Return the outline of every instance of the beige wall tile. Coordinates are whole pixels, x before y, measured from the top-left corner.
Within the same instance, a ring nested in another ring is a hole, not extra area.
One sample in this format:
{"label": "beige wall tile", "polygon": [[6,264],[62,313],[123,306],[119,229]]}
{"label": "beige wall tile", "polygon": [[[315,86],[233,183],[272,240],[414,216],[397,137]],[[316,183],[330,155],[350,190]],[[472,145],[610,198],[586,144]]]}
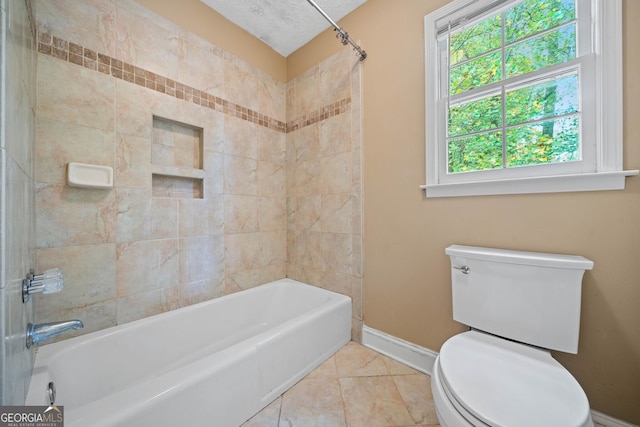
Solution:
{"label": "beige wall tile", "polygon": [[233,293],[242,290],[248,289],[262,284],[271,282],[286,277],[286,263],[278,263],[261,267],[230,273],[226,279],[225,294]]}
{"label": "beige wall tile", "polygon": [[320,102],[322,106],[330,104],[335,101],[344,99],[351,96],[352,86],[352,73],[353,61],[349,54],[349,49],[344,49],[319,64],[319,78]]}
{"label": "beige wall tile", "polygon": [[[26,71],[27,63],[19,63],[28,60],[28,52],[22,52],[22,46],[9,45],[5,44],[6,55],[5,62],[5,81],[3,90],[6,101],[3,108],[5,116],[4,138],[1,144],[5,147],[12,158],[22,169],[30,173],[34,154],[32,146],[34,137],[35,127],[33,123],[34,102],[33,95],[29,93],[31,76],[36,73]],[[27,44],[28,38],[20,36],[15,42],[23,41]],[[25,29],[13,28],[17,32],[24,33]],[[7,30],[9,33],[12,25],[9,21]],[[24,56],[21,59],[21,52]]]}
{"label": "beige wall tile", "polygon": [[321,158],[321,189],[322,193],[344,193],[352,191],[352,167],[351,152],[348,152]]}
{"label": "beige wall tile", "polygon": [[176,239],[167,239],[163,240],[139,241],[117,244],[116,249],[116,258],[118,297],[128,296],[152,290],[174,286],[178,284],[180,270],[178,245]]}
{"label": "beige wall tile", "polygon": [[178,286],[153,290],[119,298],[117,301],[117,322],[119,325],[175,309],[180,308],[180,299]]}
{"label": "beige wall tile", "polygon": [[323,232],[321,239],[321,247],[324,271],[333,271],[348,274],[352,274],[352,258],[353,254],[352,243],[352,235],[335,233]]}
{"label": "beige wall tile", "polygon": [[295,210],[295,224],[293,228],[297,230],[307,230],[318,231],[322,230],[321,218],[322,212],[322,195],[313,195],[311,196],[304,196],[295,198],[296,203]]}
{"label": "beige wall tile", "polygon": [[326,194],[321,196],[321,219],[320,223],[321,229],[325,232],[349,234],[353,232],[352,227],[352,220],[353,198],[350,192],[342,194]]}
{"label": "beige wall tile", "polygon": [[209,197],[215,195],[224,193],[225,175],[225,158],[222,153],[213,151],[205,150],[204,153],[204,170],[206,179],[204,184],[205,188],[204,189],[206,197]]}
{"label": "beige wall tile", "polygon": [[224,271],[222,269],[215,275],[205,280],[188,283],[184,283],[180,285],[180,301],[183,306],[191,305],[224,295],[225,287]]}
{"label": "beige wall tile", "polygon": [[116,242],[116,213],[115,192],[107,190],[91,190],[80,188],[73,188],[62,185],[44,184],[38,184],[36,190],[36,224],[37,246],[41,248],[48,247]]}
{"label": "beige wall tile", "polygon": [[286,120],[286,115],[284,103],[281,97],[285,91],[282,89],[282,84],[258,69],[249,66],[236,58],[235,60],[224,62],[224,97],[229,100],[239,105],[268,115],[282,121]]}
{"label": "beige wall tile", "polygon": [[327,178],[323,177],[329,173],[323,173],[321,160],[316,159],[316,160],[305,161],[297,163],[293,166],[293,171],[292,182],[289,195],[298,196],[307,196],[321,194],[322,180]]}
{"label": "beige wall tile", "polygon": [[116,34],[117,40],[115,52],[115,57],[120,60],[129,63],[174,80],[178,78],[178,27],[173,23],[157,15],[135,2],[131,1],[116,1]]}
{"label": "beige wall tile", "polygon": [[301,162],[319,159],[321,156],[322,150],[320,138],[320,125],[314,124],[295,131],[290,134],[290,137],[293,141],[294,156],[296,162]]}
{"label": "beige wall tile", "polygon": [[38,83],[37,112],[39,117],[66,122],[70,122],[79,125],[112,132],[115,128],[114,105],[114,98],[115,82],[111,77],[91,70],[58,60],[49,56],[38,55]]}
{"label": "beige wall tile", "polygon": [[321,153],[322,156],[328,156],[352,151],[351,128],[351,116],[348,114],[339,114],[339,115],[329,118],[321,122],[319,128],[319,138]]}
{"label": "beige wall tile", "polygon": [[179,262],[180,260],[180,283],[188,283],[206,280],[212,277],[217,276],[224,267],[225,261],[224,240],[224,236],[205,236],[180,239]]}
{"label": "beige wall tile", "polygon": [[150,238],[152,239],[179,238],[179,200],[171,198],[159,198],[155,197],[151,199],[150,228]]}
{"label": "beige wall tile", "polygon": [[[115,10],[115,0],[89,0],[78,3],[74,0],[57,0],[53,2],[38,2],[36,7],[38,31],[62,37],[79,45],[85,46],[97,52],[112,56],[115,54],[115,47],[116,43],[115,32],[116,15]],[[85,25],[76,25],[80,21]]]}
{"label": "beige wall tile", "polygon": [[116,165],[114,173],[114,182],[116,187],[121,188],[138,188],[151,189],[150,157],[151,147],[151,140],[147,138],[143,138],[125,134],[118,133],[116,145]]}
{"label": "beige wall tile", "polygon": [[64,278],[64,288],[61,293],[35,296],[41,303],[36,304],[38,308],[38,316],[55,313],[71,309],[77,306],[86,306],[109,301],[116,298],[116,251],[115,244],[109,244],[73,246],[37,249],[37,266],[36,273],[40,274],[49,269],[57,267],[61,268]]}
{"label": "beige wall tile", "polygon": [[[5,225],[1,243],[4,247],[2,265],[6,282],[2,283],[2,288],[12,281],[17,281],[18,285],[34,265],[34,218],[35,214],[33,203],[33,182],[16,163],[12,157],[8,157],[3,164],[5,165],[5,185],[2,192],[5,202],[5,210],[4,217]],[[2,150],[3,157],[7,154]]]}
{"label": "beige wall tile", "polygon": [[258,195],[259,188],[258,185],[258,161],[253,159],[226,155],[224,159],[225,182],[224,191],[227,194]]}
{"label": "beige wall tile", "polygon": [[286,262],[287,254],[287,247],[286,232],[285,228],[280,230],[259,232],[259,242],[262,247],[259,267],[284,263]]}
{"label": "beige wall tile", "polygon": [[322,269],[324,266],[324,262],[322,254],[322,233],[318,231],[295,231],[295,242],[296,260],[302,265],[318,269]]}
{"label": "beige wall tile", "polygon": [[275,197],[283,198],[286,190],[286,170],[285,166],[275,163],[260,161],[258,165],[257,176],[258,174],[258,194],[262,196]]}
{"label": "beige wall tile", "polygon": [[117,132],[149,139],[152,137],[153,123],[153,117],[156,116],[167,119],[172,119],[178,115],[178,99],[123,80],[115,80],[116,115]]}
{"label": "beige wall tile", "polygon": [[262,242],[259,233],[235,233],[237,234],[226,233],[224,246],[225,248],[225,271],[228,276],[236,272],[260,268],[261,253],[264,249],[260,246]]}
{"label": "beige wall tile", "polygon": [[39,318],[54,321],[62,319],[80,319],[84,325],[82,329],[68,332],[55,338],[47,342],[50,343],[61,341],[73,337],[90,333],[117,325],[116,317],[117,305],[117,299],[92,304],[83,306],[75,306],[71,308],[63,310],[58,310],[54,313],[49,313],[46,308],[46,301],[38,301],[34,302]]}
{"label": "beige wall tile", "polygon": [[[193,34],[178,28],[178,81],[217,96],[223,91],[224,83],[224,64],[223,51],[218,47],[207,42]],[[206,72],[195,72],[192,70],[206,70]]]}
{"label": "beige wall tile", "polygon": [[257,232],[259,228],[259,220],[260,198],[255,196],[233,195],[224,195],[224,201],[225,217],[224,221],[225,225],[225,231],[228,233],[240,233]]}
{"label": "beige wall tile", "polygon": [[258,227],[259,231],[267,231],[286,230],[286,205],[285,200],[280,197],[258,197]]}
{"label": "beige wall tile", "polygon": [[225,232],[225,212],[224,195],[218,194],[214,195],[208,195],[206,198],[208,209],[209,231],[210,235],[223,235]]}
{"label": "beige wall tile", "polygon": [[288,91],[287,119],[291,120],[316,110],[322,106],[320,103],[320,87],[318,82],[319,70],[319,66],[313,66],[303,74],[295,79],[291,84],[294,91]]}
{"label": "beige wall tile", "polygon": [[259,154],[258,138],[259,136],[258,125],[252,123],[248,123],[244,120],[234,117],[227,117],[224,121],[224,152],[231,155],[258,160]]}
{"label": "beige wall tile", "polygon": [[115,139],[113,132],[77,125],[67,122],[39,118],[36,122],[36,136],[38,143],[36,147],[36,180],[40,183],[49,183],[62,184],[66,183],[66,170],[68,162],[74,162],[94,164],[105,166],[114,167]]}
{"label": "beige wall tile", "polygon": [[134,241],[147,240],[150,238],[150,233],[151,223],[149,220],[151,216],[151,193],[149,190],[127,189],[115,189],[117,212],[116,221],[116,242],[121,243]]}
{"label": "beige wall tile", "polygon": [[258,144],[259,148],[259,160],[262,161],[275,163],[281,165],[286,165],[286,134],[272,130],[261,126],[258,130],[259,134]]}
{"label": "beige wall tile", "polygon": [[207,201],[203,199],[183,199],[179,201],[179,234],[180,238],[190,237],[205,236],[209,235],[209,207]]}

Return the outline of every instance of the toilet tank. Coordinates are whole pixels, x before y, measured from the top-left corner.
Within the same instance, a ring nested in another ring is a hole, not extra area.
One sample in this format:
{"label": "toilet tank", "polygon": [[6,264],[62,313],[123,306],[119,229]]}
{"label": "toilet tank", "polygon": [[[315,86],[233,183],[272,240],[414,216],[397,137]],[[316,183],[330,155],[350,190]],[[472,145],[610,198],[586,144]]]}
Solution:
{"label": "toilet tank", "polygon": [[453,315],[455,320],[476,329],[528,344],[575,354],[578,348],[582,280],[584,272],[593,268],[593,262],[580,256],[562,255],[477,247],[454,245],[444,250],[451,260]]}

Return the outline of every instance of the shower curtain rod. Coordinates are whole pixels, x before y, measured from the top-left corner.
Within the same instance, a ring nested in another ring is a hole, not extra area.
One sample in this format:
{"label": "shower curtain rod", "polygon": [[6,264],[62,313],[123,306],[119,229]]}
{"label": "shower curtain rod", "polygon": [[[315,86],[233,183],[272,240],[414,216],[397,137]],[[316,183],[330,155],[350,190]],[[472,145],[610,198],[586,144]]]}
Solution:
{"label": "shower curtain rod", "polygon": [[339,32],[336,36],[341,42],[344,45],[350,44],[360,55],[360,61],[362,61],[367,57],[367,53],[358,45],[353,42],[349,37],[348,33],[327,15],[313,0],[307,0],[334,28],[334,30]]}

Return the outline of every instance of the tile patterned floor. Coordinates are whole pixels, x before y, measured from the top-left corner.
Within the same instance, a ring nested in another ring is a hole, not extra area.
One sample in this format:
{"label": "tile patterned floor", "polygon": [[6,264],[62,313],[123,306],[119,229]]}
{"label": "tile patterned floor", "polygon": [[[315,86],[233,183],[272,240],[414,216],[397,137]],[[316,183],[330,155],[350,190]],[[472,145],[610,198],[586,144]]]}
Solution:
{"label": "tile patterned floor", "polygon": [[384,427],[439,426],[434,407],[430,385],[430,377],[363,346],[354,342],[350,342],[325,362],[260,412],[240,427]]}

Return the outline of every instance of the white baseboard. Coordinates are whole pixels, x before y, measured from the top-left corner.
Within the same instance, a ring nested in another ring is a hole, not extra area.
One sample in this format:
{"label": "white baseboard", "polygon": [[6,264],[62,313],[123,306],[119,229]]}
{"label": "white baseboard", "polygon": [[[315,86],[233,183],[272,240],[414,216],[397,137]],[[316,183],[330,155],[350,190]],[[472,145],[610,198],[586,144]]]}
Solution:
{"label": "white baseboard", "polygon": [[595,427],[637,427],[637,426],[614,418],[594,410],[591,411],[592,419],[594,423]]}
{"label": "white baseboard", "polygon": [[437,353],[426,348],[416,345],[374,329],[363,324],[362,339],[362,344],[374,350],[421,372],[431,375],[436,357]]}
{"label": "white baseboard", "polygon": [[[362,336],[362,344],[370,348],[395,360],[426,374],[431,375],[433,371],[433,366],[438,353],[431,350],[411,343],[385,333],[363,325]],[[591,410],[592,416],[595,427],[638,427],[638,426],[619,420],[594,410]]]}

